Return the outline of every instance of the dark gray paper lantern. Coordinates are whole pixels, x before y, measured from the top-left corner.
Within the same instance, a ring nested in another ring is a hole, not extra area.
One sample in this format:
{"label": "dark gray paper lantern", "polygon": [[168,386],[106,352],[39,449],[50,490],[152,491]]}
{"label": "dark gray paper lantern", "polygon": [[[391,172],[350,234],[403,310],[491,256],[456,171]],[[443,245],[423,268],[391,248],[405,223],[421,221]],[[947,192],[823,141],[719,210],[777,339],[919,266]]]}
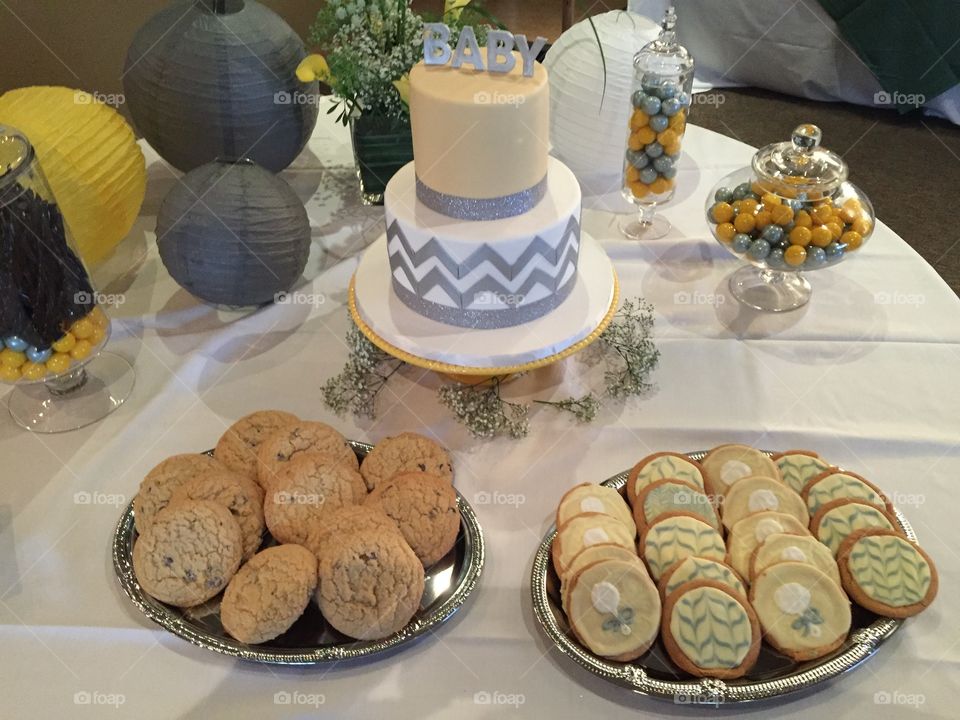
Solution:
{"label": "dark gray paper lantern", "polygon": [[316,124],[318,83],[300,83],[294,72],[306,53],[304,43],[277,14],[253,0],[178,0],[156,14],[138,31],[128,51],[122,78],[126,102],[138,130],[163,159],[184,172],[219,158],[236,159],[247,157],[276,173],[289,165],[304,147]]}
{"label": "dark gray paper lantern", "polygon": [[156,233],[160,257],[172,277],[191,294],[209,303],[230,306],[255,306],[273,301],[276,295],[293,287],[306,265],[311,240],[309,220],[302,202],[285,182],[251,161],[236,163],[214,162],[191,171],[171,190],[162,203],[157,220]]}

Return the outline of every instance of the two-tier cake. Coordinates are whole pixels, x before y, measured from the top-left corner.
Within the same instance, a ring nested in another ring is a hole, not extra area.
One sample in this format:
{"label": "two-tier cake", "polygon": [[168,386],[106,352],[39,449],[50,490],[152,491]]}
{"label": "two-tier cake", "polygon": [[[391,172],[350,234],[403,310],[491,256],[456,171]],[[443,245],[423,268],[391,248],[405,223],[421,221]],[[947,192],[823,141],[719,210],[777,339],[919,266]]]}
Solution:
{"label": "two-tier cake", "polygon": [[581,192],[575,176],[563,163],[548,156],[549,87],[545,68],[534,62],[532,76],[523,76],[521,57],[516,53],[515,68],[508,73],[488,73],[468,67],[417,64],[410,73],[410,108],[415,160],[399,171],[386,187],[385,202],[387,237],[393,291],[404,304],[419,314],[446,324],[481,329],[507,327],[531,321],[556,308],[569,294],[576,283],[580,238]]}

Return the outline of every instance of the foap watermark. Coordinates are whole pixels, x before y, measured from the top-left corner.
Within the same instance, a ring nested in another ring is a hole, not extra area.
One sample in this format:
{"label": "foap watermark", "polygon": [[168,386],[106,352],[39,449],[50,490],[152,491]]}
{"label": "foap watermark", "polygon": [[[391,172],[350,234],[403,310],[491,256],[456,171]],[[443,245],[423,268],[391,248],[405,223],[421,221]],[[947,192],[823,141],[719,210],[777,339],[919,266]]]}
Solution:
{"label": "foap watermark", "polygon": [[722,93],[700,92],[691,95],[691,105],[720,107],[725,104],[726,100],[725,95]]}
{"label": "foap watermark", "polygon": [[85,305],[94,304],[111,307],[118,307],[126,303],[126,297],[122,294],[111,294],[96,292],[78,291],[74,296],[74,303],[80,305]]}
{"label": "foap watermark", "polygon": [[514,294],[503,293],[488,291],[482,291],[474,295],[474,304],[481,305],[505,305],[509,307],[516,307],[523,303],[526,297],[525,295],[520,293]]}
{"label": "foap watermark", "polygon": [[110,693],[99,691],[82,690],[74,693],[73,698],[74,705],[99,706],[113,707],[117,709],[127,701],[125,695],[118,693]]}
{"label": "foap watermark", "polygon": [[499,505],[517,507],[526,503],[525,495],[518,493],[511,493],[480,491],[474,495],[474,503],[477,505]]}
{"label": "foap watermark", "polygon": [[100,492],[94,492],[80,491],[73,494],[73,501],[75,505],[121,507],[126,505],[128,501],[125,495]]}
{"label": "foap watermark", "polygon": [[294,305],[317,306],[325,304],[327,300],[326,296],[322,293],[306,293],[294,291],[294,292],[281,291],[275,294],[274,299],[274,303],[280,305]]}
{"label": "foap watermark", "polygon": [[900,705],[917,708],[925,703],[925,695],[916,693],[905,693],[898,690],[893,691],[879,691],[874,694],[873,698],[875,705]]}
{"label": "foap watermark", "polygon": [[292,692],[282,691],[277,691],[272,698],[275,705],[284,705],[307,706],[317,708],[325,704],[326,699],[324,694],[316,693],[307,693],[296,691]]}
{"label": "foap watermark", "polygon": [[302,106],[319,105],[323,97],[316,93],[308,93],[300,91],[289,92],[287,91],[279,91],[274,94],[274,105],[298,105]]}
{"label": "foap watermark", "polygon": [[889,92],[882,90],[875,93],[874,98],[875,105],[886,106],[908,106],[916,108],[925,104],[926,100],[925,95],[918,93],[904,93],[897,91]]}
{"label": "foap watermark", "polygon": [[115,108],[125,104],[125,95],[121,93],[103,93],[96,91],[90,93],[83,91],[76,91],[74,94],[74,103],[78,105],[89,105],[99,103]]}
{"label": "foap watermark", "polygon": [[676,305],[696,305],[719,306],[725,304],[726,300],[725,295],[714,293],[706,293],[699,291],[679,291],[674,293],[673,300]]}
{"label": "foap watermark", "polygon": [[678,705],[710,705],[718,708],[724,701],[723,697],[718,694],[702,692],[697,693],[687,693],[679,692],[674,694],[674,703]]}
{"label": "foap watermark", "polygon": [[314,493],[305,493],[285,491],[281,491],[274,494],[274,502],[279,505],[303,505],[318,506],[325,504],[325,498],[323,495]]}
{"label": "foap watermark", "polygon": [[506,105],[519,106],[524,104],[526,100],[525,96],[520,94],[506,93],[498,91],[491,92],[489,91],[480,91],[474,94],[473,99],[474,104],[483,105]]}
{"label": "foap watermark", "polygon": [[926,304],[926,296],[921,293],[908,293],[897,291],[883,291],[874,293],[874,302],[879,305],[890,305],[920,307]]}
{"label": "foap watermark", "polygon": [[919,493],[910,493],[894,492],[886,494],[890,502],[893,506],[913,506],[917,507],[926,503],[926,499],[925,494]]}
{"label": "foap watermark", "polygon": [[517,709],[522,705],[526,703],[525,695],[520,693],[507,693],[499,691],[484,691],[477,691],[473,697],[474,704],[479,705],[509,706]]}

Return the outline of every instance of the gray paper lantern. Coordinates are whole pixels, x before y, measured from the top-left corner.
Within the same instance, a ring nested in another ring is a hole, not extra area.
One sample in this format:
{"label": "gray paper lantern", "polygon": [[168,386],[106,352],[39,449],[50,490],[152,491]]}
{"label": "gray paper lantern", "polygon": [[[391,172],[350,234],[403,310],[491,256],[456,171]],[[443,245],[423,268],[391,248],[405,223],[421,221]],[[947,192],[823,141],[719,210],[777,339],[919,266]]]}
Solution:
{"label": "gray paper lantern", "polygon": [[306,265],[311,240],[309,220],[302,202],[285,182],[251,161],[236,163],[214,162],[191,171],[171,190],[162,203],[157,220],[156,233],[160,257],[172,277],[191,294],[209,303],[230,306],[256,306],[273,301],[277,295],[293,287]]}
{"label": "gray paper lantern", "polygon": [[218,158],[236,159],[247,157],[276,173],[289,165],[302,150],[317,122],[318,83],[300,83],[294,72],[307,53],[303,42],[279,16],[254,0],[177,0],[151,18],[135,35],[125,62],[123,84],[126,102],[138,130],[162,158],[178,169],[187,171]]}

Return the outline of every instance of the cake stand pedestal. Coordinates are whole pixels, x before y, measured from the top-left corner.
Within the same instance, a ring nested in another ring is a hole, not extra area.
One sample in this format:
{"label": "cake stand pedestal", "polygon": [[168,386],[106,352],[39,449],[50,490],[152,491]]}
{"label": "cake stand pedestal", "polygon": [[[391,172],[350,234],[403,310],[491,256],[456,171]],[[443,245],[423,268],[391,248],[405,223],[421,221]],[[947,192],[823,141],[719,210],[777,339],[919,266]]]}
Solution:
{"label": "cake stand pedestal", "polygon": [[509,328],[473,329],[447,325],[421,316],[402,303],[393,291],[386,236],[382,236],[367,249],[350,283],[348,305],[353,320],[364,335],[381,350],[409,364],[443,374],[458,382],[476,384],[498,377],[502,378],[549,365],[580,351],[595,341],[611,322],[618,306],[619,286],[613,265],[599,244],[587,234],[582,233],[576,285],[566,299],[556,308],[538,319]]}

